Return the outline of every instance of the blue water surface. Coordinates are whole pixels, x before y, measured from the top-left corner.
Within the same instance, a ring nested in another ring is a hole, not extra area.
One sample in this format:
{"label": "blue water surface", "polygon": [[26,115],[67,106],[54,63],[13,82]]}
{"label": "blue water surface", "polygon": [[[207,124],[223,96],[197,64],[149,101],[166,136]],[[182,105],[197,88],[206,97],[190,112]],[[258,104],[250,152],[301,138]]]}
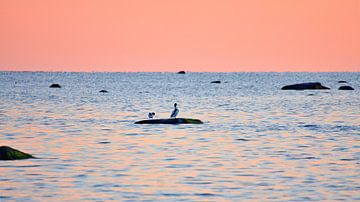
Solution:
{"label": "blue water surface", "polygon": [[[340,200],[351,201],[360,200],[360,73],[188,73],[183,75],[171,73],[90,73],[0,72],[0,145],[6,145],[36,155],[37,159],[10,161],[0,161],[0,201],[336,201]],[[203,125],[134,125],[135,121],[147,118],[147,112],[156,111],[156,118],[168,118],[175,102],[179,104],[179,117],[196,118],[203,120]],[[331,90],[285,91],[280,90],[282,86],[302,82],[320,82]],[[339,80],[346,80],[355,91],[339,91]],[[62,89],[48,88],[53,83],[59,83]],[[209,83],[215,80],[221,80],[220,84]],[[104,89],[110,93],[98,93]]]}

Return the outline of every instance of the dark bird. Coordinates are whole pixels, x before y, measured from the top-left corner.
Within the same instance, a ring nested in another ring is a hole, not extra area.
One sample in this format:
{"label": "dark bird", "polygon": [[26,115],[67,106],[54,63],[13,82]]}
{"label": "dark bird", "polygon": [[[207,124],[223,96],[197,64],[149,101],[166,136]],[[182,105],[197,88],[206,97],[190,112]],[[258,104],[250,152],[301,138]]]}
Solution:
{"label": "dark bird", "polygon": [[179,110],[177,107],[177,103],[174,103],[174,109],[171,114],[170,118],[176,118],[177,114],[178,116]]}

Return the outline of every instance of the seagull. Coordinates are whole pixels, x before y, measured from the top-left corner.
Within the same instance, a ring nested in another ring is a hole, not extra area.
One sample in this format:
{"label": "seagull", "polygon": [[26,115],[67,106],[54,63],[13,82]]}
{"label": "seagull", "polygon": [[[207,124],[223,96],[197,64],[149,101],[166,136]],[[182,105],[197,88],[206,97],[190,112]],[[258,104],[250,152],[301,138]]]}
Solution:
{"label": "seagull", "polygon": [[177,114],[178,116],[179,110],[177,107],[177,103],[174,103],[174,109],[171,114],[170,118],[176,118]]}
{"label": "seagull", "polygon": [[155,112],[149,112],[148,114],[148,118],[151,119],[155,116]]}

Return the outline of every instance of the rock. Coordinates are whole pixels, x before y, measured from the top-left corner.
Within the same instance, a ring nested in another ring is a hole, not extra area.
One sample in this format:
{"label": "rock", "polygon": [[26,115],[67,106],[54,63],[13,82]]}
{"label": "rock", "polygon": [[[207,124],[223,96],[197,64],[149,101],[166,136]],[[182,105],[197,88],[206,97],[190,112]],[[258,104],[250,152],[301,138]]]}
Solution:
{"label": "rock", "polygon": [[48,87],[53,88],[60,88],[62,87],[58,84],[52,84]]}
{"label": "rock", "polygon": [[250,141],[247,139],[239,138],[235,140],[242,141]]}
{"label": "rock", "polygon": [[143,120],[135,122],[135,124],[203,124],[203,122],[202,121],[198,119],[184,118],[171,118],[167,119],[151,119]]}
{"label": "rock", "polygon": [[108,93],[108,91],[106,90],[101,90],[98,92],[103,93]]}
{"label": "rock", "polygon": [[281,90],[314,90],[331,89],[329,88],[321,85],[321,83],[317,82],[313,82],[311,83],[304,83],[289,85],[282,87]]}
{"label": "rock", "polygon": [[340,86],[338,90],[353,90],[355,89],[350,86]]}
{"label": "rock", "polygon": [[31,155],[20,151],[7,146],[0,146],[0,160],[19,160],[21,159],[36,158]]}
{"label": "rock", "polygon": [[180,71],[178,72],[176,73],[178,74],[185,74],[185,71]]}
{"label": "rock", "polygon": [[347,81],[338,81],[338,83],[347,83]]}
{"label": "rock", "polygon": [[217,81],[213,81],[210,83],[214,83],[219,84],[222,82],[218,80]]}

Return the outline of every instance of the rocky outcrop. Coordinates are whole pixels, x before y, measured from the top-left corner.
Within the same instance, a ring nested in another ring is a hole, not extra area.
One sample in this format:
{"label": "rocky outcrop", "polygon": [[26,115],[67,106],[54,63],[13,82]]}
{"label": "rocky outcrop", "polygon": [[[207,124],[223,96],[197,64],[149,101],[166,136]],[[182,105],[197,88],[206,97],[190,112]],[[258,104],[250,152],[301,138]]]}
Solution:
{"label": "rocky outcrop", "polygon": [[103,93],[108,93],[108,91],[106,90],[101,90],[98,92]]}
{"label": "rocky outcrop", "polygon": [[178,74],[185,74],[185,71],[180,71],[178,72],[176,73]]}
{"label": "rocky outcrop", "polygon": [[213,81],[210,83],[214,83],[219,84],[222,82],[218,80],[217,81]]}
{"label": "rocky outcrop", "polygon": [[171,118],[167,119],[152,119],[142,120],[134,123],[137,124],[203,124],[203,122],[202,121],[198,119],[184,118]]}
{"label": "rocky outcrop", "polygon": [[52,84],[48,87],[53,88],[60,88],[62,87],[58,84]]}
{"label": "rocky outcrop", "polygon": [[355,89],[350,86],[340,86],[338,90],[353,90]]}
{"label": "rocky outcrop", "polygon": [[304,83],[289,85],[287,85],[281,88],[281,90],[318,90],[331,89],[325,86],[322,86],[321,83],[317,82],[312,82],[310,83]]}
{"label": "rocky outcrop", "polygon": [[21,159],[36,158],[31,155],[20,151],[7,146],[0,146],[0,160],[19,160]]}

